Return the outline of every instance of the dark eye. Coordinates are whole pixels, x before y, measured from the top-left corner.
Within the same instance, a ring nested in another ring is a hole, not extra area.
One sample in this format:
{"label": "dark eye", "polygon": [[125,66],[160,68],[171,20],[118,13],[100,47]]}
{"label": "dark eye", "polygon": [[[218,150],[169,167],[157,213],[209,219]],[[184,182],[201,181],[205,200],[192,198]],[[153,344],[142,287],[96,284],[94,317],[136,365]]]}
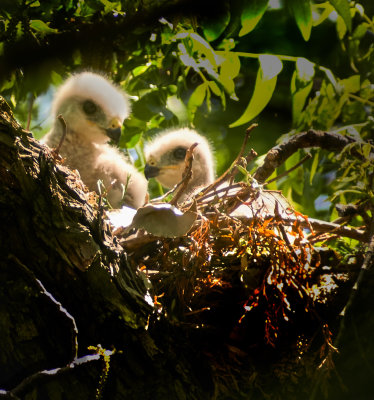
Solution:
{"label": "dark eye", "polygon": [[179,147],[174,150],[173,155],[177,160],[184,160],[186,155],[186,149],[181,147]]}
{"label": "dark eye", "polygon": [[95,103],[89,100],[88,100],[83,103],[83,110],[87,115],[91,115],[95,113],[97,111],[97,107]]}

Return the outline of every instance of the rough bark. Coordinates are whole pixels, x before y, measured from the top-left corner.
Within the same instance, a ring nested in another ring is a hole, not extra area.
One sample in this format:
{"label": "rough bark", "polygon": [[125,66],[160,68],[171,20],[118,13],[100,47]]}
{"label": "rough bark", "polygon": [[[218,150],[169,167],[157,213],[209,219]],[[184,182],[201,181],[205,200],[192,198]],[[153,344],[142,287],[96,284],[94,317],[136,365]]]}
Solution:
{"label": "rough bark", "polygon": [[[95,399],[97,389],[111,399],[165,398],[166,391],[174,398],[178,398],[177,392],[189,391],[192,379],[185,364],[183,373],[174,371],[179,361],[171,361],[172,355],[160,358],[161,351],[156,346],[145,328],[152,309],[144,299],[146,292],[143,278],[128,265],[126,255],[116,241],[94,201],[87,201],[88,193],[77,175],[58,163],[48,148],[33,139],[31,133],[25,131],[16,123],[6,102],[0,100],[0,278],[2,289],[0,293],[0,397],[46,399]],[[106,380],[104,356],[84,357],[101,351],[90,351],[87,347],[99,345],[115,353],[110,358],[110,372]],[[164,386],[155,385],[162,381]]]}

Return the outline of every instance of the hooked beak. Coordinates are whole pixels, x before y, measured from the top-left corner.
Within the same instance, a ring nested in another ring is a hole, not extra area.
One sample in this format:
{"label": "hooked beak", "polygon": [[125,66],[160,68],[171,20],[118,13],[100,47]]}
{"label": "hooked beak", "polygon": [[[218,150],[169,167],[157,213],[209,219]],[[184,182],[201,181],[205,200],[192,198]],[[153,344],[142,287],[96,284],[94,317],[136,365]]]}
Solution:
{"label": "hooked beak", "polygon": [[150,178],[152,178],[158,176],[160,172],[160,168],[146,164],[144,170],[144,174],[147,180]]}
{"label": "hooked beak", "polygon": [[106,129],[105,129],[107,136],[111,139],[112,139],[117,145],[120,139],[122,123],[121,122],[119,119],[113,119],[110,124],[110,128]]}

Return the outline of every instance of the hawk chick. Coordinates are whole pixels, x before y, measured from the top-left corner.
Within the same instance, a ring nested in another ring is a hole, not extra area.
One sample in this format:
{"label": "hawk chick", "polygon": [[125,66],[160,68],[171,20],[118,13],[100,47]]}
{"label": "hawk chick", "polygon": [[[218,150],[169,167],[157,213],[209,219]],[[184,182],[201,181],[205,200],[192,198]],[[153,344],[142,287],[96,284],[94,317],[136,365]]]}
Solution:
{"label": "hawk chick", "polygon": [[175,186],[182,178],[182,174],[185,168],[185,161],[186,152],[193,143],[199,143],[193,152],[194,158],[192,165],[192,177],[186,189],[186,195],[180,200],[184,200],[190,194],[200,187],[205,186],[213,182],[214,178],[214,161],[211,148],[208,141],[194,130],[187,128],[179,128],[181,129],[166,131],[158,136],[146,146],[145,151],[146,163],[144,172],[147,179],[153,177],[165,187],[169,189]]}
{"label": "hawk chick", "polygon": [[[52,109],[55,122],[50,132],[43,138],[43,142],[52,147],[56,147],[60,142],[63,132],[63,127],[57,117],[60,113],[66,122],[67,128],[66,136],[60,151],[68,166],[79,170],[82,179],[91,191],[98,191],[97,180],[101,179],[108,190],[108,199],[113,208],[119,208],[123,203],[134,208],[140,207],[144,202],[147,191],[147,181],[136,169],[133,165],[129,164],[121,153],[115,148],[106,143],[111,139],[118,142],[121,134],[121,127],[124,119],[128,117],[130,110],[130,105],[125,93],[115,86],[102,76],[91,72],[83,72],[72,76],[60,87],[55,96]],[[123,188],[127,189],[123,198]]]}

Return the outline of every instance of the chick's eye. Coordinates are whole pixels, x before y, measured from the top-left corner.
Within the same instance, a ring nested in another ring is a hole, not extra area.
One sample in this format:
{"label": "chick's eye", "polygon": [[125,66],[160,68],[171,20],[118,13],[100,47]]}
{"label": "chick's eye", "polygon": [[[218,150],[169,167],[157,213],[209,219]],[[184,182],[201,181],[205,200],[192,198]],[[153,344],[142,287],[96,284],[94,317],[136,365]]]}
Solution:
{"label": "chick's eye", "polygon": [[91,115],[95,113],[97,111],[97,107],[95,103],[89,100],[88,100],[83,103],[83,110],[87,115]]}
{"label": "chick's eye", "polygon": [[180,148],[175,149],[173,153],[174,157],[178,160],[184,160],[186,155],[186,149],[184,148],[178,147]]}

